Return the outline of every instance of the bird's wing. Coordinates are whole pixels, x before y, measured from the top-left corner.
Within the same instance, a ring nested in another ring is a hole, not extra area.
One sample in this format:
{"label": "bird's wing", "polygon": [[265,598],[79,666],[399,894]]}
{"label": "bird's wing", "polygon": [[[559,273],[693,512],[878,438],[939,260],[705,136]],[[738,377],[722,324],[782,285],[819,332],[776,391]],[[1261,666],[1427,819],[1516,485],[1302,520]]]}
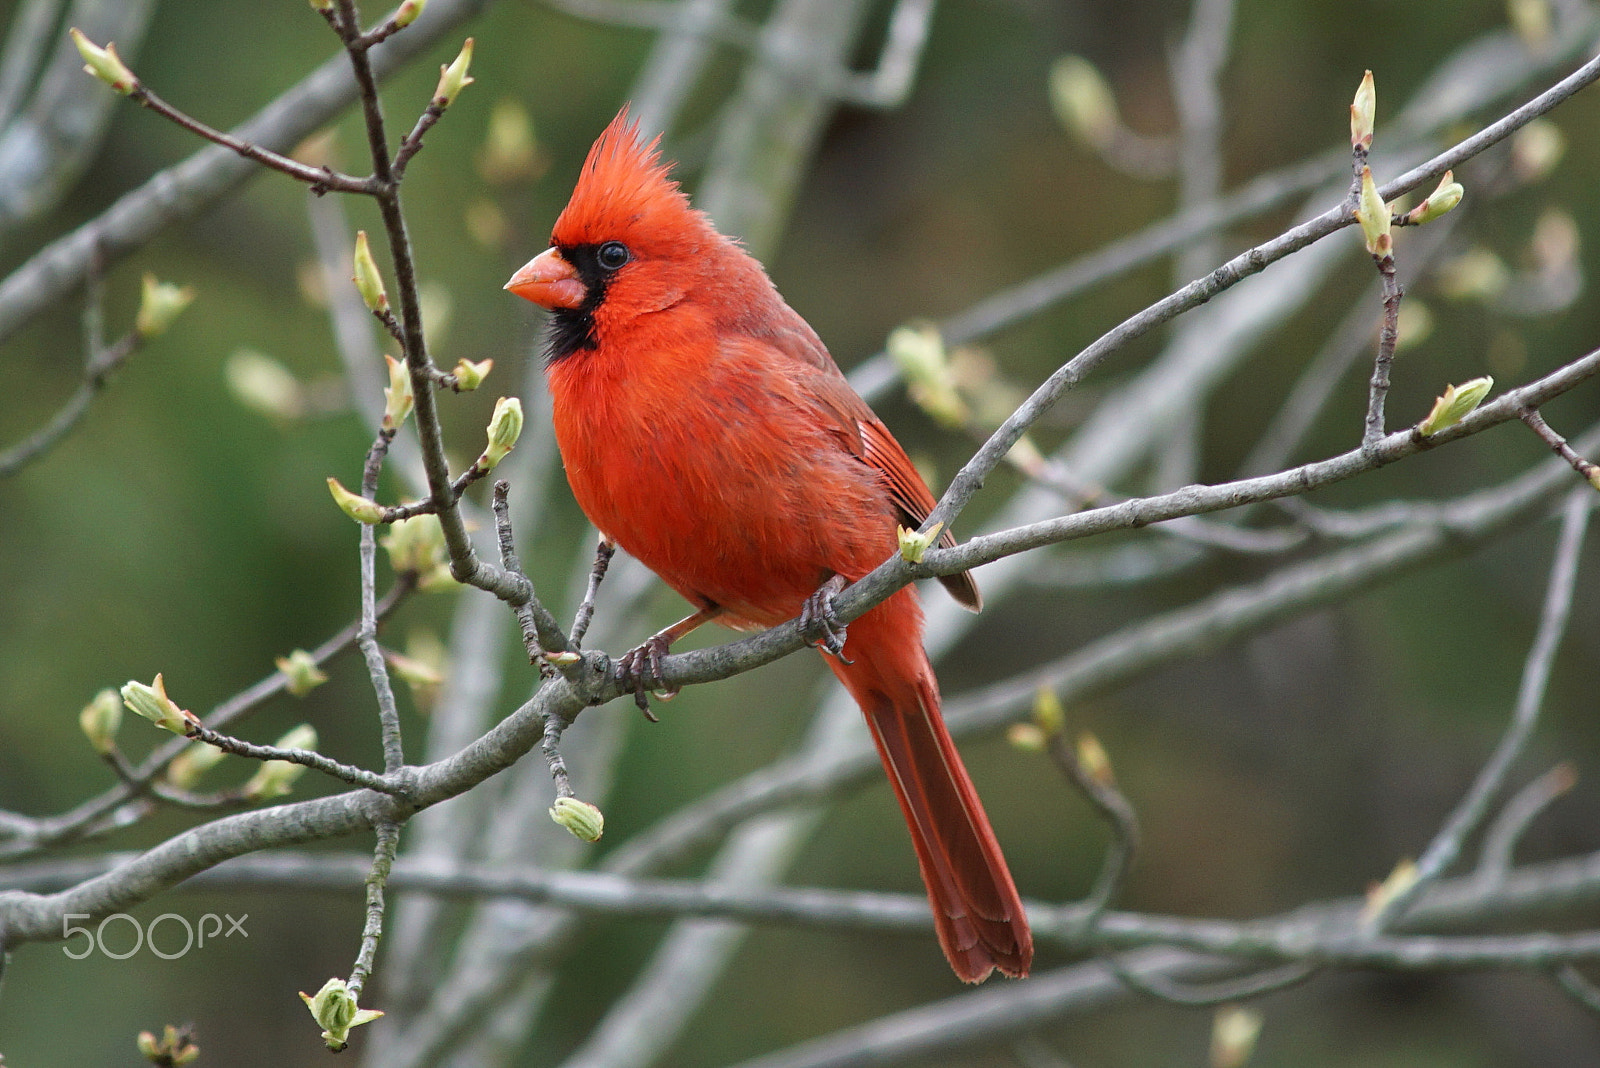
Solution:
{"label": "bird's wing", "polygon": [[[896,439],[846,379],[813,331],[800,319],[799,328],[778,330],[766,340],[781,356],[797,362],[805,394],[815,401],[817,410],[827,416],[847,450],[882,475],[893,502],[910,528],[920,527],[935,505],[937,500]],[[969,572],[939,577],[942,584],[960,604],[974,611],[981,609],[982,596]],[[948,528],[940,536],[940,546],[955,546],[954,535]]]}

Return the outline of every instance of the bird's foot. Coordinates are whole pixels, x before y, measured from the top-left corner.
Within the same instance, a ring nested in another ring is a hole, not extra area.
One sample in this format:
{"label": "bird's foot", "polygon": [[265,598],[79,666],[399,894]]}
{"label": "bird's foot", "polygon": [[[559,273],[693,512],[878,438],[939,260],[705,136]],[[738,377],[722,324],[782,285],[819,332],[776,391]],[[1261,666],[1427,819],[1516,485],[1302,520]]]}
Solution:
{"label": "bird's foot", "polygon": [[653,692],[658,699],[667,701],[678,695],[678,689],[667,686],[663,678],[662,659],[670,650],[670,638],[664,634],[656,634],[617,660],[617,672],[619,680],[624,688],[633,692],[636,705],[650,722],[659,722],[649,705],[649,694]]}
{"label": "bird's foot", "polygon": [[807,643],[813,647],[820,647],[847,664],[854,663],[843,655],[847,634],[846,627],[839,619],[832,604],[836,596],[848,584],[843,576],[834,575],[805,600],[799,618],[801,626],[807,638]]}

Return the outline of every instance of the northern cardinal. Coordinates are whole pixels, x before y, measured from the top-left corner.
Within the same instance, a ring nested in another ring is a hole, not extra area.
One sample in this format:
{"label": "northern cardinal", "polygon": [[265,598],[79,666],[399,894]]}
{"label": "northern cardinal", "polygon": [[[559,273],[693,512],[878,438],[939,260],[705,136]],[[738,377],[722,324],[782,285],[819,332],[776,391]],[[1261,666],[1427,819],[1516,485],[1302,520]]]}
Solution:
{"label": "northern cardinal", "polygon": [[[831,653],[823,658],[860,705],[909,827],[942,947],[958,978],[975,984],[997,969],[1018,978],[1030,970],[1032,939],[1022,904],[986,814],[942,720],[937,682],[922,644],[922,611],[915,589],[904,588],[848,626],[848,643],[831,610],[831,596],[897,551],[897,525],[920,526],[936,501],[898,443],[847,381],[810,325],[783,301],[759,263],[691,206],[658,154],[659,139],[643,145],[624,108],[593,145],[569,202],[553,226],[550,248],[517,271],[505,288],[553,312],[547,366],[557,440],[574,496],[604,538],[644,563],[697,609],[623,658],[641,697],[670,643],[709,619],[737,629],[761,629],[802,615]],[[982,602],[970,574],[940,580],[962,604],[976,611]]]}

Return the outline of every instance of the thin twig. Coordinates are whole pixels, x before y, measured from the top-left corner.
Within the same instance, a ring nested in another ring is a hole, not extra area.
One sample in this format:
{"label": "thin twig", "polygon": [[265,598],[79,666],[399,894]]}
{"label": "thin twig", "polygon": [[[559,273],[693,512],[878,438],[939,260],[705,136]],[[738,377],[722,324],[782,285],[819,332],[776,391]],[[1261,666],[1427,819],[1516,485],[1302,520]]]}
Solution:
{"label": "thin twig", "polygon": [[352,765],[347,765],[310,750],[255,744],[220,733],[203,726],[196,726],[188,732],[187,737],[207,744],[231,754],[263,761],[282,761],[307,767],[354,786],[398,797],[405,797],[408,789],[390,778]]}
{"label": "thin twig", "polygon": [[[359,558],[361,589],[361,624],[356,641],[365,661],[378,705],[386,775],[394,775],[404,764],[404,755],[398,711],[386,660],[378,642],[376,604],[376,563],[377,541],[375,525],[362,523],[360,527]],[[396,431],[392,428],[382,428],[374,440],[363,467],[362,494],[370,498],[375,496],[383,462]]]}
{"label": "thin twig", "polygon": [[571,649],[578,650],[592,620],[599,589],[615,551],[615,546],[603,536],[598,541],[584,596],[576,612],[569,640]]}
{"label": "thin twig", "polygon": [[1392,253],[1372,255],[1381,279],[1383,316],[1379,332],[1378,347],[1369,389],[1369,402],[1362,443],[1370,445],[1380,441],[1385,433],[1385,402],[1390,386],[1390,372],[1397,344],[1400,304],[1405,291],[1398,279]]}
{"label": "thin twig", "polygon": [[397,179],[403,178],[407,166],[412,158],[423,147],[425,135],[442,117],[447,107],[436,96],[427,106],[410,133],[403,139],[395,154],[393,169]]}
{"label": "thin twig", "polygon": [[1574,965],[1565,965],[1555,970],[1554,975],[1560,988],[1579,1004],[1593,1014],[1600,1015],[1600,988],[1590,981]]}
{"label": "thin twig", "polygon": [[[156,174],[82,226],[46,245],[0,283],[0,342],[82,284],[92,249],[100,247],[111,265],[135,251],[173,223],[205,211],[259,171],[253,163],[229,149],[213,145]],[[233,137],[284,152],[337,117],[356,96],[348,65],[342,50],[235,128]],[[493,0],[430,0],[426,18],[371,53],[384,76],[420,55],[463,22],[485,9]]]}
{"label": "thin twig", "polygon": [[1101,774],[1084,765],[1079,749],[1070,744],[1059,730],[1050,740],[1047,749],[1056,764],[1101,816],[1111,830],[1112,840],[1092,890],[1081,903],[1084,909],[1083,924],[1090,929],[1105,911],[1125,881],[1137,853],[1140,837],[1137,815],[1132,805],[1109,774]]}
{"label": "thin twig", "polygon": [[560,652],[568,648],[568,640],[554,617],[536,596],[516,554],[508,504],[509,482],[500,479],[493,487],[492,502],[502,566],[506,574],[520,577],[528,584],[529,594],[526,601],[513,607],[522,631],[524,644],[531,662],[544,654]]}
{"label": "thin twig", "polygon": [[104,342],[103,311],[103,257],[97,253],[90,260],[92,266],[86,277],[86,296],[83,317],[86,355],[82,380],[77,390],[44,426],[0,455],[0,478],[10,477],[44,454],[62,440],[81,420],[110,377],[146,340],[137,330],[131,331],[109,346]]}
{"label": "thin twig", "polygon": [[308,165],[211,127],[169,104],[139,82],[129,95],[134,101],[194,134],[227,148],[242,157],[306,183],[314,193],[337,192],[368,194],[374,192],[373,179],[360,179],[334,171],[329,167]]}
{"label": "thin twig", "polygon": [[361,937],[360,948],[347,985],[352,997],[358,1000],[372,971],[383,930],[385,911],[385,889],[397,852],[400,832],[398,822],[381,822],[376,829],[376,842],[370,869],[365,881],[366,897],[366,916]]}
{"label": "thin twig", "polygon": [[[441,513],[441,505],[435,498],[429,497],[415,502],[386,508],[379,522],[386,524],[398,522],[421,515]],[[474,464],[449,484],[447,508],[454,508],[458,505],[465,490],[488,474],[488,469]]]}
{"label": "thin twig", "polygon": [[856,105],[880,109],[893,109],[904,103],[914,83],[917,66],[925,46],[933,15],[935,0],[898,0],[890,14],[884,45],[876,68],[869,73],[859,74],[842,69],[837,74],[838,84],[834,91],[839,98]]}
{"label": "thin twig", "polygon": [[1600,490],[1600,467],[1575,452],[1564,438],[1550,427],[1539,412],[1534,407],[1525,407],[1518,411],[1519,418],[1558,455],[1596,488]]}
{"label": "thin twig", "polygon": [[[1221,73],[1229,55],[1235,8],[1235,0],[1197,0],[1191,5],[1188,25],[1184,36],[1173,49],[1169,60],[1173,83],[1172,100],[1180,123],[1176,158],[1180,207],[1187,208],[1216,201],[1221,191],[1223,169]],[[1219,257],[1220,241],[1215,233],[1184,246],[1175,258],[1175,284],[1180,284],[1210,268]]]}
{"label": "thin twig", "polygon": [[1568,622],[1581,551],[1594,501],[1594,492],[1586,487],[1568,493],[1560,533],[1551,567],[1539,628],[1525,662],[1513,715],[1497,746],[1467,792],[1418,861],[1414,881],[1368,917],[1368,928],[1378,932],[1404,914],[1411,903],[1455,862],[1468,838],[1481,824],[1536,727],[1556,653]]}
{"label": "thin twig", "polygon": [[25,439],[0,454],[0,478],[10,477],[54,447],[73,429],[87,412],[92,402],[104,387],[111,373],[138,349],[142,339],[135,333],[129,333],[104,351],[85,368],[83,380],[77,390],[45,425]]}
{"label": "thin twig", "polygon": [[1529,783],[1516,793],[1486,829],[1475,874],[1478,879],[1489,886],[1505,879],[1512,866],[1515,847],[1534,819],[1554,802],[1571,790],[1578,778],[1573,764],[1562,762]]}
{"label": "thin twig", "polygon": [[1137,992],[1164,1002],[1187,1007],[1208,1007],[1257,997],[1305,982],[1318,972],[1318,965],[1293,963],[1232,979],[1218,981],[1204,987],[1184,986],[1157,973],[1142,976],[1124,965],[1114,956],[1107,956],[1101,961],[1122,984]]}
{"label": "thin twig", "polygon": [[570,775],[559,748],[562,735],[572,722],[571,718],[552,713],[546,717],[542,734],[541,748],[550,770],[558,798],[568,798],[576,796],[570,781]]}

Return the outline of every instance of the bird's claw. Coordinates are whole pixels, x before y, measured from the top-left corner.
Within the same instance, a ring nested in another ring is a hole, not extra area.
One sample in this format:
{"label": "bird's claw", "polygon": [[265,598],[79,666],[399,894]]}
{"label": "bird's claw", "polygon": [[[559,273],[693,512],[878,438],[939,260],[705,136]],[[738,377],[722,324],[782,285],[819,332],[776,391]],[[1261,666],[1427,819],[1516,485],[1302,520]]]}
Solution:
{"label": "bird's claw", "polygon": [[807,638],[807,644],[813,647],[820,647],[846,664],[854,663],[843,655],[848,630],[838,617],[833,605],[836,594],[844,588],[845,580],[840,576],[833,576],[804,601],[799,619],[801,626]]}
{"label": "bird's claw", "polygon": [[633,692],[636,705],[650,722],[659,722],[650,707],[648,695],[653,692],[659,700],[668,701],[679,694],[677,688],[667,686],[663,678],[662,659],[668,653],[670,644],[668,639],[659,634],[651,637],[639,646],[625,654],[617,662],[617,675],[623,687]]}

